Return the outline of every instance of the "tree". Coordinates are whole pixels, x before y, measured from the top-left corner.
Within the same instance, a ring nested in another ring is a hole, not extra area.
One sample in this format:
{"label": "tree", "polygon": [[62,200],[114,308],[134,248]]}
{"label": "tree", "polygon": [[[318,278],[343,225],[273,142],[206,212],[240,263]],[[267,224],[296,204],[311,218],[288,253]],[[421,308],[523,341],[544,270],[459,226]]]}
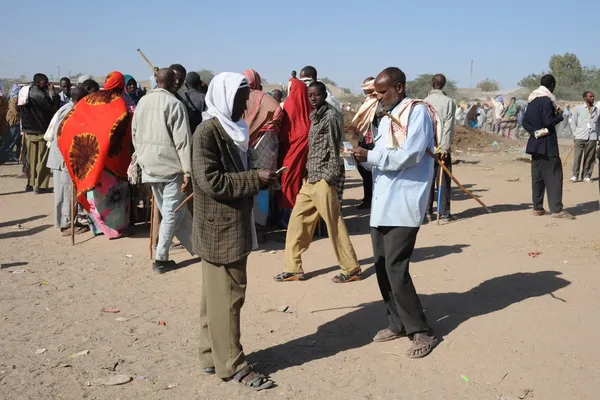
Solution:
{"label": "tree", "polygon": [[212,70],[203,69],[198,71],[197,71],[200,76],[201,80],[207,84],[209,84],[214,77],[215,75]]}
{"label": "tree", "polygon": [[538,74],[531,74],[525,77],[519,82],[519,86],[531,89],[537,88],[540,84],[541,77],[548,72],[553,75],[557,82],[556,89],[554,93],[558,99],[565,100],[581,100],[583,91],[591,90],[596,93],[600,93],[600,70],[594,66],[582,66],[577,56],[572,53],[566,53],[562,55],[554,55],[550,58],[547,72],[544,71]]}
{"label": "tree", "polygon": [[476,86],[485,92],[489,92],[496,91],[500,89],[499,83],[498,82],[494,80],[489,78],[485,78],[484,80],[480,81]]}
{"label": "tree", "polygon": [[[410,97],[416,99],[421,99],[425,98],[431,89],[431,81],[434,75],[432,74],[422,74],[417,76],[415,80],[407,82],[406,86],[406,90]],[[453,97],[456,92],[456,84],[453,80],[448,80],[443,90],[449,97]]]}
{"label": "tree", "polygon": [[320,79],[320,81],[326,84],[327,84],[338,87],[336,86],[338,86],[336,82],[331,79],[327,77],[323,77],[325,78]]}

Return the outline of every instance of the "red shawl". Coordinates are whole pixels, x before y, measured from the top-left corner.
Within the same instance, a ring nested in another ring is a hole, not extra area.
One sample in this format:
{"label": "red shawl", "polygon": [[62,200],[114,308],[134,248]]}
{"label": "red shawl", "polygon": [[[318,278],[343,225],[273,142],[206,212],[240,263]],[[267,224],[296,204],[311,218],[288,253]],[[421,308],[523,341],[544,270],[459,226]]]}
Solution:
{"label": "red shawl", "polygon": [[90,94],[76,104],[62,122],[58,134],[58,144],[68,170],[77,190],[77,200],[88,212],[90,207],[86,197],[86,192],[94,189],[103,169],[119,178],[127,180],[127,170],[131,161],[131,120],[126,103],[121,94],[124,84],[123,74],[116,72],[108,75],[105,87],[109,87],[114,90],[104,90]]}
{"label": "red shawl", "polygon": [[297,195],[301,188],[304,175],[308,151],[308,135],[311,123],[309,117],[313,108],[308,99],[307,88],[303,82],[297,79],[292,79],[290,92],[284,104],[284,117],[279,137],[280,143],[280,166],[284,166],[288,167],[288,171],[282,174],[282,191],[279,202],[280,209],[292,209],[295,204]]}
{"label": "red shawl", "polygon": [[[251,91],[247,103],[247,108],[243,117],[249,128],[250,139],[248,144],[252,147],[266,132],[273,132],[278,135],[283,117],[283,111],[276,100],[262,91],[261,79],[259,74],[253,70],[247,70],[243,73],[248,79]],[[269,113],[273,115],[268,119]]]}

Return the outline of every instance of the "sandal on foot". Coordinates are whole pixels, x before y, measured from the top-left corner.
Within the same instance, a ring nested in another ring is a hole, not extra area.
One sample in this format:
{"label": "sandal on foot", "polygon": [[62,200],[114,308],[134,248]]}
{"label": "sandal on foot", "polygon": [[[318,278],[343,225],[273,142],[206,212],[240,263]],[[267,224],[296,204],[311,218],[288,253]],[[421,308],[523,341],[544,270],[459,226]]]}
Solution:
{"label": "sandal on foot", "polygon": [[153,264],[153,271],[158,274],[163,274],[172,270],[176,269],[177,265],[175,261],[171,260],[167,261],[154,260],[156,261]]}
{"label": "sandal on foot", "polygon": [[357,269],[348,275],[341,273],[337,275],[332,278],[332,282],[337,283],[347,283],[351,282],[358,281],[361,279],[362,275],[362,271],[359,267]]}
{"label": "sandal on foot", "polygon": [[551,214],[551,216],[555,218],[559,218],[571,220],[575,220],[576,218],[576,217],[569,213],[565,211],[559,211],[561,212]]}
{"label": "sandal on foot", "polygon": [[439,344],[439,340],[432,334],[416,333],[412,340],[412,344],[407,353],[407,357],[413,359],[423,358],[431,353],[435,347]]}
{"label": "sandal on foot", "polygon": [[216,370],[215,367],[205,367],[207,368],[203,368],[202,371],[205,374],[212,375],[216,374]]}
{"label": "sandal on foot", "polygon": [[273,277],[274,281],[279,282],[300,281],[306,280],[305,279],[304,273],[295,273],[283,272]]}
{"label": "sandal on foot", "polygon": [[385,342],[397,339],[406,336],[406,333],[403,331],[399,333],[397,333],[388,328],[379,331],[373,338],[373,342]]}
{"label": "sandal on foot", "polygon": [[226,380],[228,382],[239,384],[253,390],[258,391],[270,388],[274,385],[274,382],[268,378],[268,377],[253,370],[252,366],[247,366],[232,377]]}
{"label": "sandal on foot", "polygon": [[536,216],[542,216],[546,214],[547,213],[545,209],[542,208],[541,210],[533,210],[533,215]]}

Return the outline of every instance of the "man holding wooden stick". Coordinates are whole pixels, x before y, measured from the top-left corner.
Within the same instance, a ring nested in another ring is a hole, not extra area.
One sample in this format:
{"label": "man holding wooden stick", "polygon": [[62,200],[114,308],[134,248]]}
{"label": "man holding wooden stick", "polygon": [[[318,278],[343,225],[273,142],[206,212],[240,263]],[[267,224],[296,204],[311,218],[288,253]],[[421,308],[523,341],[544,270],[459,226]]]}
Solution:
{"label": "man holding wooden stick", "polygon": [[[432,115],[426,103],[407,99],[405,94],[406,76],[400,69],[391,66],[379,74],[375,81],[375,88],[381,107],[385,112],[378,124],[373,126],[374,149],[353,148],[355,159],[373,171],[374,185],[370,225],[378,284],[388,312],[389,325],[372,339],[376,342],[384,342],[407,336],[413,342],[407,353],[408,358],[421,358],[430,354],[439,341],[428,324],[409,272],[409,264],[415,245],[420,226],[423,221],[431,188],[434,168],[434,159],[426,154],[434,150],[435,142]],[[391,118],[400,122],[405,121],[404,126],[398,126]]]}
{"label": "man holding wooden stick", "polygon": [[132,137],[137,156],[137,161],[142,170],[142,182],[151,184],[155,204],[163,218],[160,227],[153,270],[158,273],[163,273],[176,267],[175,261],[169,260],[169,249],[174,235],[178,238],[189,253],[193,254],[191,237],[192,233],[192,218],[187,208],[178,209],[179,205],[184,201],[191,177],[191,134],[189,130],[188,117],[184,106],[174,95],[175,74],[172,70],[164,68],[158,71],[157,76],[158,87],[142,98],[138,104],[132,123]]}

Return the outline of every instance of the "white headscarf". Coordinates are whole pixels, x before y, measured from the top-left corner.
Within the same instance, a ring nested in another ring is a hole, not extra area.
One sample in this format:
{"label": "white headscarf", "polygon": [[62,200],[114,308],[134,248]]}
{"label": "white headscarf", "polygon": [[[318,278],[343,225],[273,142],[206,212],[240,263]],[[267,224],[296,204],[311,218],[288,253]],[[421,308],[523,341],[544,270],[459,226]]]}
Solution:
{"label": "white headscarf", "polygon": [[89,74],[84,74],[79,77],[77,82],[78,84],[82,84],[87,80],[93,79],[93,76]]}
{"label": "white headscarf", "polygon": [[204,114],[208,117],[204,119],[217,118],[226,132],[234,142],[240,151],[244,153],[248,151],[249,143],[249,130],[245,121],[241,118],[236,123],[231,119],[235,95],[240,88],[249,86],[247,78],[243,74],[225,72],[217,75],[213,78],[209,85],[205,101],[207,109]]}

